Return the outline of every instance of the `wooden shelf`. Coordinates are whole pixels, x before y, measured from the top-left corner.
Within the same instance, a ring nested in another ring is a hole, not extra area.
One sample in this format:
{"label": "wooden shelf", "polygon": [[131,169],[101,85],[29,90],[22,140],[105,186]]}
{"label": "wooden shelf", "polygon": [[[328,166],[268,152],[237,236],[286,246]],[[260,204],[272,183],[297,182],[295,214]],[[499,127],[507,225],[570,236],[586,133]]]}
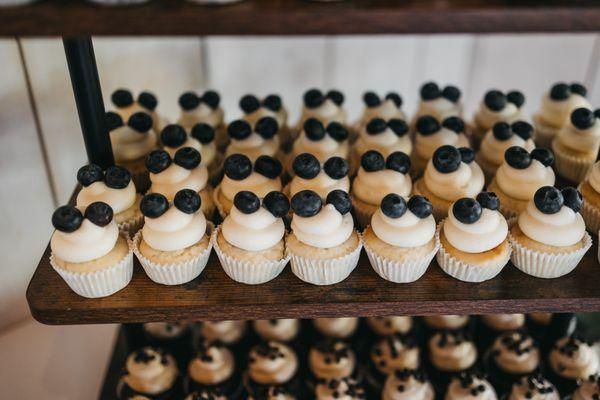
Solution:
{"label": "wooden shelf", "polygon": [[204,6],[182,0],[154,0],[144,5],[121,7],[103,7],[80,0],[44,0],[23,8],[0,8],[0,36],[150,35],[224,35],[359,34],[468,32],[525,32],[600,31],[600,3],[594,0],[349,0],[325,4],[300,0],[250,0],[226,6]]}

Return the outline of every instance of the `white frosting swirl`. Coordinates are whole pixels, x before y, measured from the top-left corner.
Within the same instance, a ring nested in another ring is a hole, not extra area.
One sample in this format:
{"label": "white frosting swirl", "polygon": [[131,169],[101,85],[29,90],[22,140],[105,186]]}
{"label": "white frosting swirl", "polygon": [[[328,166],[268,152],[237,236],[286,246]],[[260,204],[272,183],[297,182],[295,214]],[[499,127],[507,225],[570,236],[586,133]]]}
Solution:
{"label": "white frosting swirl", "polygon": [[[496,392],[487,380],[473,376],[470,384],[464,386],[459,378],[453,379],[448,387],[445,397],[445,400],[497,400],[498,398]],[[476,395],[473,395],[473,389],[483,387],[483,391],[478,390]]]}
{"label": "white frosting swirl", "polygon": [[347,117],[345,110],[341,107],[334,103],[331,99],[327,98],[320,107],[313,108],[303,107],[301,121],[303,122],[310,118],[314,118],[318,120],[325,126],[332,122],[338,122],[345,125]]}
{"label": "white frosting swirl", "polygon": [[461,102],[457,102],[455,103],[443,97],[439,97],[435,99],[427,100],[421,99],[419,103],[415,118],[416,121],[420,116],[431,115],[439,121],[441,121],[450,116],[461,116],[463,111],[463,106]]}
{"label": "white frosting swirl", "polygon": [[158,193],[162,194],[169,200],[173,200],[177,192],[183,189],[190,189],[197,192],[201,191],[206,187],[208,179],[208,172],[206,166],[201,165],[191,170],[189,170],[173,163],[160,173],[150,173],[150,179],[152,183],[150,190],[151,193]]}
{"label": "white frosting swirl", "polygon": [[518,120],[526,120],[521,109],[516,107],[513,103],[507,102],[504,108],[499,111],[494,111],[488,108],[484,101],[482,101],[475,115],[475,121],[479,128],[486,131],[493,127],[498,122],[507,122],[509,124]]}
{"label": "white frosting swirl", "polygon": [[535,142],[531,139],[525,140],[514,133],[508,140],[498,140],[494,135],[492,130],[489,130],[485,135],[480,148],[480,153],[483,158],[489,162],[497,166],[501,165],[504,160],[504,155],[507,149],[514,146],[522,147],[530,153],[535,147]]}
{"label": "white frosting swirl", "polygon": [[80,227],[76,231],[68,233],[57,230],[53,232],[50,244],[52,252],[55,256],[64,261],[70,263],[82,263],[94,260],[102,257],[112,251],[119,237],[119,230],[116,222],[114,219],[107,225],[103,227],[96,225],[87,219],[84,219]]}
{"label": "white frosting swirl", "polygon": [[449,173],[443,173],[438,171],[434,166],[431,159],[427,165],[423,178],[426,186],[432,193],[441,198],[448,201],[454,201],[464,197],[475,197],[483,188],[485,182],[484,175],[478,164],[474,161],[469,164],[462,162],[457,170]]}
{"label": "white frosting swirl", "polygon": [[145,223],[142,229],[142,236],[144,241],[152,248],[159,251],[176,251],[184,249],[197,243],[205,236],[207,224],[203,214],[200,210],[193,214],[188,214],[181,211],[172,205],[164,214],[157,218],[144,218]]}
{"label": "white frosting swirl", "polygon": [[331,248],[342,244],[354,233],[354,224],[352,216],[349,212],[343,215],[331,204],[326,204],[315,216],[309,217],[301,217],[295,214],[293,215],[291,225],[294,234],[298,240],[310,246],[321,248]]}
{"label": "white frosting swirl", "polygon": [[281,183],[280,178],[272,179],[253,171],[247,178],[240,180],[234,180],[225,175],[220,185],[220,189],[223,195],[228,199],[232,201],[237,193],[244,190],[250,191],[257,195],[259,198],[263,198],[267,194],[272,191],[281,191]]}
{"label": "white frosting swirl", "polygon": [[[434,367],[440,370],[450,372],[457,372],[465,370],[473,366],[477,358],[477,349],[473,342],[446,332],[437,332],[429,341],[429,347],[430,359]],[[444,335],[446,340],[441,340]]]}
{"label": "white frosting swirl", "polygon": [[224,382],[233,375],[235,368],[235,364],[234,357],[230,350],[223,346],[213,345],[209,343],[201,356],[194,357],[189,363],[188,368],[188,372],[193,381],[197,382],[204,385],[216,385]]}
{"label": "white frosting swirl", "polygon": [[372,172],[368,172],[360,167],[353,183],[352,190],[353,196],[368,204],[375,205],[379,205],[384,196],[390,193],[395,193],[405,198],[410,196],[412,189],[412,181],[411,176],[391,169],[386,169]]}
{"label": "white frosting swirl", "polygon": [[341,179],[334,179],[328,176],[322,168],[319,174],[314,178],[308,180],[295,175],[290,184],[290,198],[294,196],[297,193],[304,190],[311,190],[317,193],[322,199],[324,201],[329,193],[334,190],[342,190],[349,193],[350,187],[350,180],[348,176],[346,176]]}
{"label": "white frosting swirl", "polygon": [[596,162],[591,169],[587,177],[587,179],[591,187],[598,193],[600,193],[600,162]]}
{"label": "white frosting swirl", "polygon": [[111,188],[101,181],[97,181],[86,187],[82,187],[77,196],[77,207],[83,210],[93,203],[100,201],[108,204],[112,208],[115,215],[128,209],[133,206],[136,200],[136,189],[133,181],[130,181],[126,188],[120,189]]}
{"label": "white frosting swirl", "polygon": [[395,316],[393,317],[371,317],[367,318],[367,323],[372,330],[378,335],[385,336],[396,333],[400,333],[404,334],[408,333],[411,329],[413,325],[412,317],[408,316]]}
{"label": "white frosting swirl", "polygon": [[380,208],[373,214],[371,221],[371,227],[376,236],[384,242],[390,245],[405,248],[417,247],[425,245],[431,241],[435,234],[436,228],[436,224],[433,215],[427,217],[422,219],[413,214],[408,208],[403,216],[399,218],[391,218],[385,215]]}
{"label": "white frosting swirl", "polygon": [[579,129],[573,125],[569,118],[568,122],[560,130],[555,140],[561,145],[572,150],[585,153],[591,152],[595,153],[600,145],[600,119],[595,117],[595,122],[590,128],[584,129]]}
{"label": "white frosting swirl", "polygon": [[295,338],[299,331],[300,327],[300,321],[297,319],[277,319],[273,320],[254,320],[254,328],[258,335],[265,340],[271,340],[287,342]]}
{"label": "white frosting swirl", "polygon": [[219,321],[215,322],[209,321],[203,321],[200,325],[200,334],[205,338],[213,341],[218,340],[226,344],[232,344],[238,342],[243,336],[246,330],[246,321],[234,320],[226,320],[224,321]]}
{"label": "white frosting swirl", "polygon": [[398,107],[394,101],[390,99],[382,101],[379,105],[372,107],[365,107],[361,119],[361,125],[367,124],[370,121],[375,118],[380,118],[386,120],[395,119],[405,119],[405,115],[402,110]]}
{"label": "white frosting swirl", "polygon": [[557,342],[550,354],[549,359],[550,365],[554,371],[560,376],[570,379],[584,379],[599,372],[600,362],[599,357],[595,350],[589,345],[579,340],[568,337],[564,337]]}
{"label": "white frosting swirl", "polygon": [[317,318],[313,320],[313,324],[318,331],[325,336],[337,338],[348,338],[356,331],[358,324],[358,319],[351,317],[341,318]]}
{"label": "white frosting swirl", "polygon": [[[298,368],[298,362],[297,357],[293,350],[286,345],[276,342],[268,342],[267,346],[271,349],[268,353],[263,352],[263,346],[253,348],[250,354],[249,376],[254,382],[265,385],[274,384],[282,384],[288,382],[294,375]],[[275,357],[272,353],[276,353]]]}
{"label": "white frosting swirl", "polygon": [[435,392],[432,385],[429,381],[419,380],[412,376],[399,378],[394,374],[389,374],[385,382],[382,394],[382,400],[433,400],[435,397]]}
{"label": "white frosting swirl", "polygon": [[110,138],[114,156],[116,163],[138,160],[144,157],[156,147],[157,139],[155,134],[150,131],[141,133],[133,129],[126,124],[115,129],[110,132]]}
{"label": "white frosting swirl", "polygon": [[366,132],[366,126],[361,132],[358,139],[354,145],[355,151],[359,156],[370,150],[376,150],[382,154],[386,159],[392,152],[401,151],[407,154],[411,154],[412,148],[412,144],[409,135],[398,136],[388,127],[383,132],[375,134],[370,134]]}
{"label": "white frosting swirl", "polygon": [[499,245],[506,239],[508,232],[508,225],[505,219],[501,213],[497,211],[483,208],[481,216],[479,220],[471,224],[466,224],[458,221],[451,211],[444,222],[443,231],[446,238],[451,245],[461,251],[468,253],[481,253],[492,249]]}
{"label": "white frosting swirl", "polygon": [[550,92],[546,92],[542,99],[540,110],[536,115],[542,123],[555,128],[561,128],[568,120],[572,112],[573,111],[578,108],[586,108],[591,109],[592,107],[588,100],[584,97],[575,93],[571,93],[567,99],[563,100],[555,100],[550,97]]}
{"label": "white frosting swirl", "polygon": [[209,166],[214,159],[216,155],[217,151],[214,141],[207,143],[202,143],[194,138],[190,136],[188,136],[185,142],[181,146],[175,147],[171,147],[165,146],[164,150],[173,158],[178,150],[185,147],[190,147],[200,152],[201,156],[201,166]]}
{"label": "white frosting swirl", "polygon": [[234,246],[247,251],[261,251],[266,250],[274,246],[281,241],[285,233],[285,227],[282,218],[275,218],[266,208],[261,207],[255,212],[251,214],[244,214],[235,207],[233,207],[230,213],[225,219],[221,227],[222,233],[226,241]]}
{"label": "white frosting swirl", "polygon": [[529,238],[546,245],[559,247],[572,246],[579,242],[585,236],[585,224],[581,215],[568,207],[563,206],[559,212],[554,214],[545,214],[538,210],[533,200],[528,203],[526,210],[518,216],[518,225],[522,232]]}
{"label": "white frosting swirl", "polygon": [[246,155],[253,163],[260,155],[268,155],[274,158],[279,148],[279,138],[277,135],[269,139],[265,139],[256,132],[252,132],[250,136],[242,140],[234,139],[232,138],[227,148],[225,156],[227,156],[238,153]]}
{"label": "white frosting swirl", "polygon": [[529,200],[533,198],[535,193],[540,187],[547,186],[553,186],[555,182],[555,175],[553,169],[545,166],[537,160],[532,160],[531,164],[526,169],[518,169],[510,166],[506,161],[500,166],[496,173],[495,180],[500,189],[506,194],[514,199],[523,200]]}
{"label": "white frosting swirl", "polygon": [[190,128],[198,123],[205,123],[215,128],[223,123],[223,111],[220,107],[215,109],[202,102],[195,108],[191,110],[181,110],[181,114],[177,123],[187,128]]}
{"label": "white frosting swirl", "polygon": [[435,150],[444,145],[450,145],[458,148],[461,147],[469,147],[469,142],[467,137],[462,133],[457,133],[449,129],[443,127],[437,132],[430,135],[423,135],[417,132],[415,136],[415,151],[423,159],[428,160],[432,157]]}
{"label": "white frosting swirl", "polygon": [[525,318],[524,314],[516,313],[511,314],[490,314],[482,315],[481,318],[484,324],[493,329],[497,331],[515,330],[523,327],[525,322]]}
{"label": "white frosting swirl", "polygon": [[323,164],[329,157],[337,156],[345,159],[348,158],[349,146],[348,141],[346,140],[339,142],[334,139],[327,133],[321,140],[312,140],[307,137],[304,131],[302,131],[297,139],[294,141],[293,145],[292,156],[294,157],[303,153],[309,153],[313,155]]}
{"label": "white frosting swirl", "polygon": [[469,321],[470,316],[466,315],[435,315],[433,316],[425,316],[424,320],[427,325],[436,329],[456,329],[461,328],[466,325]]}
{"label": "white frosting swirl", "polygon": [[264,117],[269,117],[274,118],[277,122],[279,127],[283,127],[287,125],[287,110],[282,106],[279,111],[276,112],[263,106],[248,114],[245,114],[241,117],[246,121],[253,127],[258,121]]}
{"label": "white frosting swirl", "polygon": [[132,353],[128,358],[126,362],[126,367],[127,373],[123,378],[129,387],[138,392],[151,395],[161,394],[171,388],[178,375],[178,371],[175,361],[171,355],[163,354],[153,348],[147,347],[141,350],[148,357],[143,360],[137,360],[138,353]]}

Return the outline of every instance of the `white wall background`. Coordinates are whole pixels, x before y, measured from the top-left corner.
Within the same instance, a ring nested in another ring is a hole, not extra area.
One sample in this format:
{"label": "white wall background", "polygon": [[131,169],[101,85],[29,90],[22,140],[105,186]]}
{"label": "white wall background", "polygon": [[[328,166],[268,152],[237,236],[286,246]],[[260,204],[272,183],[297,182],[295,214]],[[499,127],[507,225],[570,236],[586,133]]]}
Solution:
{"label": "white wall background", "polygon": [[[261,38],[254,37],[95,39],[95,50],[105,98],[117,87],[128,87],[135,91],[149,89],[158,95],[160,112],[172,118],[177,117],[177,97],[183,90],[213,88],[221,93],[228,120],[239,115],[237,103],[240,96],[249,92],[261,95],[273,92],[281,94],[293,119],[298,115],[303,91],[311,86],[341,89],[346,95],[349,114],[356,116],[361,110],[361,94],[368,89],[380,91],[397,90],[403,95],[407,112],[414,111],[421,82],[432,79],[442,84],[454,83],[463,89],[468,115],[488,88],[495,87],[506,89],[519,88],[526,94],[528,112],[537,110],[541,93],[557,80],[577,80],[587,84],[593,104],[600,107],[600,35],[569,35],[502,35],[380,36]],[[28,315],[24,297],[25,288],[51,233],[50,216],[54,207],[65,202],[75,184],[75,172],[86,160],[61,42],[57,39],[28,39],[21,42],[22,53],[16,40],[0,40],[0,58],[3,62],[0,84],[0,214],[3,228],[0,232],[0,329]],[[35,109],[39,118],[39,127],[35,122]]]}

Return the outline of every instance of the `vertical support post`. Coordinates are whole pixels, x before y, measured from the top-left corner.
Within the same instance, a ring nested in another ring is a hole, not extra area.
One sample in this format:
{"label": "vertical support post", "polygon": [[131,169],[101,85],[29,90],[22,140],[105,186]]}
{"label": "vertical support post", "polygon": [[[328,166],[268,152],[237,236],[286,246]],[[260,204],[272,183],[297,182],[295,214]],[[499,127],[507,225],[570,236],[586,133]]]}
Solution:
{"label": "vertical support post", "polygon": [[63,43],[76,104],[88,159],[92,163],[97,164],[104,169],[114,164],[114,159],[107,125],[105,119],[105,111],[91,36],[81,38],[63,38]]}

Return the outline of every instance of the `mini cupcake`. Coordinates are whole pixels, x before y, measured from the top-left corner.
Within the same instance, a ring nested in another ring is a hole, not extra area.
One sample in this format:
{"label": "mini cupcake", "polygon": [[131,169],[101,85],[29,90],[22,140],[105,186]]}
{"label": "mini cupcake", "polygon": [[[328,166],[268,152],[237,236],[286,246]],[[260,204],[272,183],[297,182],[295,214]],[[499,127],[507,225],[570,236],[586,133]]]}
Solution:
{"label": "mini cupcake", "polygon": [[344,341],[336,339],[325,339],[312,346],[308,355],[308,360],[309,368],[316,381],[323,380],[340,379],[354,377],[357,372],[357,362],[355,354],[351,347]]}
{"label": "mini cupcake", "polygon": [[484,325],[497,333],[506,331],[522,329],[525,324],[525,318],[524,314],[514,313],[516,314],[489,314],[480,316],[482,324]]}
{"label": "mini cupcake", "polygon": [[396,119],[406,120],[406,116],[401,108],[403,103],[402,97],[397,92],[388,92],[383,99],[376,93],[372,91],[368,91],[363,94],[363,102],[365,107],[358,123],[358,130],[364,127],[370,121],[375,118],[380,118],[385,120]]}
{"label": "mini cupcake", "polygon": [[462,98],[461,100],[462,93],[457,87],[450,85],[441,88],[434,82],[427,82],[420,87],[420,99],[417,111],[410,126],[414,126],[419,118],[426,115],[431,116],[437,120],[442,121],[449,117],[462,117],[463,111]]}
{"label": "mini cupcake", "polygon": [[386,336],[394,334],[407,334],[413,329],[413,318],[409,316],[394,316],[392,317],[370,317],[366,319],[367,324],[371,330],[378,336]]}
{"label": "mini cupcake", "polygon": [[304,190],[297,193],[292,197],[291,204],[293,215],[291,223],[292,232],[288,234],[286,242],[288,252],[291,257],[292,272],[303,281],[317,285],[328,285],[337,283],[347,278],[357,265],[362,245],[362,240],[359,234],[354,228],[354,223],[350,211],[352,206],[349,194],[341,190],[335,190],[329,193],[324,206],[320,196],[316,192],[309,190]]}
{"label": "mini cupcake", "polygon": [[574,269],[592,244],[591,237],[585,230],[585,223],[579,212],[582,207],[583,199],[578,191],[570,186],[560,191],[552,186],[544,186],[536,191],[534,197],[528,204],[526,209],[519,216],[517,222],[512,227],[510,233],[510,239],[513,249],[511,260],[518,269],[530,275],[543,278],[556,278],[567,274]]}
{"label": "mini cupcake", "polygon": [[54,269],[74,292],[81,296],[89,298],[105,297],[115,293],[127,286],[131,279],[133,270],[133,256],[128,235],[119,233],[117,222],[113,219],[113,210],[109,205],[103,202],[94,202],[87,206],[84,213],[72,206],[62,206],[55,210],[52,216],[52,224],[55,228],[50,241],[51,254],[50,263]]}
{"label": "mini cupcake", "polygon": [[348,318],[317,318],[313,320],[313,325],[320,334],[325,337],[341,339],[347,339],[354,335],[358,327],[358,318],[346,317]]}
{"label": "mini cupcake", "polygon": [[405,153],[399,152],[393,152],[385,159],[382,154],[375,150],[370,150],[363,154],[361,158],[361,164],[358,173],[353,182],[351,195],[353,199],[354,211],[357,221],[358,226],[363,229],[369,224],[373,215],[378,209],[384,197],[390,193],[394,193],[405,198],[409,197],[412,191],[412,180],[409,174],[411,166],[410,158]]}
{"label": "mini cupcake", "polygon": [[251,191],[260,198],[265,197],[269,192],[276,191],[280,191],[282,187],[280,176],[282,172],[282,165],[277,159],[266,156],[259,157],[254,163],[246,156],[242,154],[233,154],[225,159],[224,166],[224,177],[220,184],[213,192],[213,199],[219,212],[221,217],[225,218],[232,208],[235,195],[242,190]]}
{"label": "mini cupcake", "polygon": [[423,317],[423,320],[428,327],[435,330],[456,330],[466,328],[470,320],[470,316],[466,315],[433,315]]}
{"label": "mini cupcake", "polygon": [[[590,375],[589,377],[580,381],[577,388],[573,393],[570,399],[573,400],[595,400],[600,399],[600,380],[598,375]],[[558,397],[555,398],[558,399]]]}
{"label": "mini cupcake", "polygon": [[303,128],[299,135],[293,143],[291,153],[287,156],[288,160],[288,170],[292,171],[292,164],[294,159],[299,155],[303,153],[309,153],[316,157],[322,164],[328,159],[335,156],[347,159],[349,155],[349,149],[348,132],[344,126],[337,122],[333,122],[325,126],[318,120],[314,118],[309,118],[304,123]]}
{"label": "mini cupcake", "polygon": [[375,118],[368,122],[366,126],[359,132],[358,138],[353,147],[352,160],[352,165],[358,165],[363,154],[370,150],[376,150],[386,157],[393,152],[400,151],[411,155],[412,147],[412,143],[408,134],[409,128],[405,121],[400,119],[394,119],[386,120],[379,118]]}
{"label": "mini cupcake", "polygon": [[199,323],[199,335],[204,338],[210,341],[219,341],[228,346],[237,345],[244,337],[247,326],[246,321],[235,321],[228,320],[224,321],[219,321],[215,322],[207,321],[203,321]]}
{"label": "mini cupcake", "polygon": [[499,201],[493,192],[482,192],[475,198],[465,197],[455,202],[447,218],[439,224],[436,235],[440,243],[440,249],[437,256],[438,263],[444,272],[457,279],[467,282],[480,282],[491,279],[500,273],[509,260],[511,253],[511,246],[508,239],[508,225],[503,215],[498,211]]}
{"label": "mini cupcake", "polygon": [[153,121],[153,129],[157,134],[166,123],[165,118],[159,115],[156,110],[158,103],[156,96],[152,93],[147,91],[140,92],[136,100],[128,89],[116,89],[111,96],[111,101],[115,108],[115,112],[120,115],[123,121],[129,120],[132,115],[138,112],[143,112],[150,115]]}
{"label": "mini cupcake", "polygon": [[517,121],[510,124],[503,122],[499,122],[494,125],[492,129],[486,132],[477,155],[476,160],[484,172],[487,182],[492,179],[503,162],[505,153],[508,149],[516,146],[524,149],[530,153],[535,147],[532,137],[533,135],[533,126],[524,121]]}
{"label": "mini cupcake", "polygon": [[511,123],[520,120],[525,120],[523,108],[525,101],[524,95],[518,91],[511,91],[506,94],[496,89],[487,91],[474,116],[473,125],[473,140],[478,148],[486,132],[490,130],[498,122],[504,122]]}
{"label": "mini cupcake", "polygon": [[441,388],[445,388],[452,377],[469,370],[473,369],[477,361],[478,354],[477,349],[470,336],[463,331],[440,331],[435,334],[429,339],[428,346],[430,370],[435,384]]}
{"label": "mini cupcake", "polygon": [[90,164],[80,168],[77,173],[77,181],[82,187],[77,195],[76,204],[79,209],[83,211],[91,204],[98,201],[102,201],[112,207],[114,218],[120,230],[125,231],[131,235],[135,234],[142,224],[143,220],[143,216],[139,209],[141,195],[136,193],[136,189],[130,174],[125,168],[117,166],[108,167],[105,172],[96,164]]}
{"label": "mini cupcake", "polygon": [[183,93],[179,98],[179,105],[181,109],[181,113],[177,123],[182,126],[187,130],[191,130],[192,127],[198,123],[205,123],[213,127],[216,133],[216,145],[220,150],[227,142],[227,136],[224,127],[224,114],[223,110],[220,106],[220,97],[218,93],[209,89],[201,95],[191,92]]}
{"label": "mini cupcake", "polygon": [[447,400],[460,400],[464,399],[483,400],[499,400],[496,392],[490,383],[481,375],[477,375],[466,373],[462,373],[452,379],[446,391],[444,399]]}
{"label": "mini cupcake", "polygon": [[576,82],[569,84],[562,82],[557,82],[547,91],[542,98],[540,109],[533,117],[536,130],[536,143],[540,146],[549,148],[553,139],[568,120],[572,112],[578,108],[591,108],[591,105],[586,98],[587,90],[584,86]]}
{"label": "mini cupcake", "polygon": [[504,155],[504,162],[498,169],[495,176],[489,186],[488,190],[494,192],[500,200],[500,210],[506,218],[512,218],[517,216],[527,208],[527,204],[532,200],[536,191],[543,186],[553,186],[555,182],[555,176],[552,166],[554,162],[554,156],[549,149],[537,148],[529,152],[522,147],[514,146],[507,149]]}
{"label": "mini cupcake", "polygon": [[435,400],[435,391],[432,385],[422,372],[411,370],[396,371],[388,376],[385,382],[381,398],[383,400]]}
{"label": "mini cupcake", "polygon": [[584,341],[574,336],[565,337],[556,342],[549,354],[548,359],[549,369],[548,376],[563,396],[573,392],[577,386],[577,381],[587,379],[591,376],[600,372],[600,363],[598,354],[591,344]]}
{"label": "mini cupcake", "polygon": [[187,376],[185,382],[186,392],[206,389],[213,390],[229,398],[237,398],[241,395],[242,387],[242,381],[239,372],[236,368],[235,358],[231,350],[224,346],[221,342],[215,341],[202,340],[198,345],[195,353],[187,367]]}
{"label": "mini cupcake", "polygon": [[173,124],[168,125],[161,131],[160,136],[161,141],[164,146],[164,150],[173,158],[178,150],[185,147],[190,147],[200,152],[201,156],[201,165],[205,166],[210,170],[216,169],[219,162],[219,155],[215,143],[215,132],[213,127],[205,123],[197,123],[192,127],[189,135],[181,125]]}
{"label": "mini cupcake", "polygon": [[292,165],[294,173],[294,177],[284,191],[291,197],[304,190],[311,190],[317,193],[324,202],[329,193],[335,190],[340,190],[348,193],[350,189],[349,169],[348,163],[345,159],[335,156],[328,159],[322,165],[314,155],[307,153],[302,153],[295,158]]}
{"label": "mini cupcake", "polygon": [[259,157],[263,155],[274,157],[278,154],[280,143],[278,135],[279,130],[279,126],[276,120],[271,117],[263,117],[257,121],[254,127],[244,120],[236,120],[230,123],[227,128],[227,133],[230,140],[225,153],[226,157],[233,154],[243,154],[249,158],[253,162]]}
{"label": "mini cupcake", "polygon": [[334,379],[320,382],[316,385],[315,392],[315,400],[364,400],[368,398],[363,387],[352,378],[344,378],[342,379]]}
{"label": "mini cupcake", "polygon": [[367,366],[367,380],[376,392],[380,392],[388,375],[392,374],[397,370],[414,370],[421,367],[420,356],[420,350],[416,341],[412,336],[399,334],[393,334],[380,339],[370,350],[369,359]]}
{"label": "mini cupcake", "polygon": [[586,224],[587,229],[596,235],[600,230],[600,162],[596,162],[588,174],[586,178],[578,187],[584,199],[584,203],[582,208],[580,211]]}
{"label": "mini cupcake", "polygon": [[326,93],[324,93],[318,89],[310,89],[303,94],[303,106],[299,126],[301,127],[307,119],[312,118],[319,120],[325,126],[332,122],[337,122],[343,125],[347,124],[347,115],[343,105],[345,99],[343,94],[337,90],[331,90]]}
{"label": "mini cupcake", "polygon": [[184,189],[176,193],[172,204],[160,193],[152,193],[143,197],[140,207],[144,217],[144,226],[136,235],[133,240],[134,252],[149,278],[157,283],[168,285],[174,285],[186,283],[198,277],[207,264],[212,247],[209,237],[210,233],[205,216],[201,210],[201,198],[194,190]]}
{"label": "mini cupcake", "polygon": [[192,350],[192,330],[190,324],[183,322],[155,322],[142,324],[143,335],[148,345],[164,349],[174,356],[180,369],[184,370]]}
{"label": "mini cupcake", "polygon": [[266,388],[270,386],[277,386],[297,389],[298,385],[297,377],[299,368],[296,354],[290,347],[278,342],[271,341],[260,343],[252,348],[249,354],[249,360],[246,384],[250,395],[256,395],[262,392]]}
{"label": "mini cupcake", "polygon": [[531,375],[533,376],[524,377],[518,382],[513,385],[511,390],[505,400],[560,400],[560,397],[554,385],[541,375]]}
{"label": "mini cupcake", "polygon": [[213,233],[212,242],[223,269],[230,278],[238,282],[249,284],[258,284],[267,282],[275,278],[281,273],[290,259],[285,253],[285,226],[282,218],[289,213],[289,202],[283,193],[275,191],[268,193],[262,200],[254,193],[247,191],[241,191],[236,194],[234,200],[234,206],[219,228]]}
{"label": "mini cupcake", "polygon": [[271,319],[269,320],[257,320],[253,322],[254,330],[261,339],[268,341],[291,342],[297,337],[300,330],[300,321],[297,319]]}
{"label": "mini cupcake", "polygon": [[251,94],[247,94],[242,97],[239,102],[239,106],[244,114],[242,118],[253,126],[263,117],[270,117],[275,119],[280,129],[285,129],[287,126],[287,120],[288,114],[286,109],[283,105],[281,97],[276,94],[270,94],[261,99]]}
{"label": "mini cupcake", "polygon": [[463,147],[458,148],[446,144],[437,149],[428,163],[423,177],[415,182],[412,193],[424,196],[431,202],[435,219],[439,221],[447,216],[454,201],[464,197],[474,197],[483,189],[485,182],[483,172],[474,160],[475,154],[471,149]]}
{"label": "mini cupcake", "polygon": [[424,171],[428,162],[439,147],[446,145],[450,145],[458,148],[463,147],[469,147],[469,141],[465,133],[465,125],[462,119],[456,116],[451,116],[444,119],[440,122],[430,115],[423,115],[417,121],[415,127],[415,143],[412,156],[413,162],[413,176],[420,176]]}

